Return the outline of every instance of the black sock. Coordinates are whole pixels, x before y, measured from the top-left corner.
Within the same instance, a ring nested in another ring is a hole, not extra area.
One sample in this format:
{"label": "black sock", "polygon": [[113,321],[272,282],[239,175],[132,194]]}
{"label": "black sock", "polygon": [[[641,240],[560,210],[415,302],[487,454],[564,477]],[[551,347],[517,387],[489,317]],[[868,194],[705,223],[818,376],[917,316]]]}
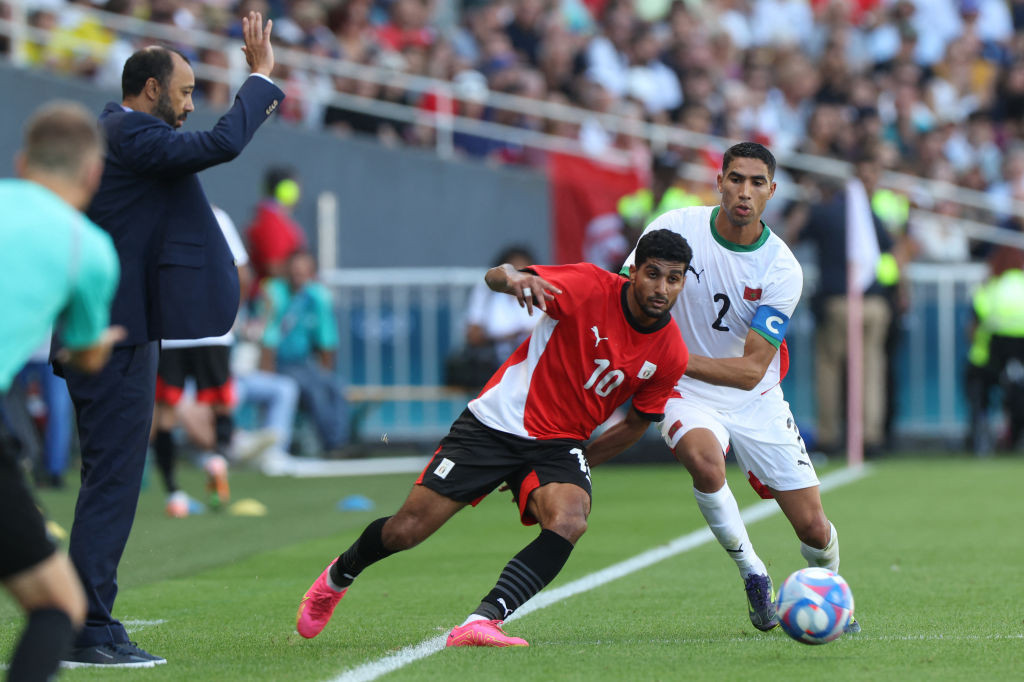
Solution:
{"label": "black sock", "polygon": [[157,465],[168,493],[174,493],[178,488],[175,478],[175,444],[171,432],[167,430],[158,430],[155,435],[154,442],[154,449]]}
{"label": "black sock", "polygon": [[331,566],[330,573],[331,582],[340,587],[346,587],[368,566],[394,553],[383,546],[382,537],[382,529],[389,517],[382,517],[370,523],[364,530],[360,537],[344,553],[340,555],[336,563]]}
{"label": "black sock", "polygon": [[573,544],[553,531],[543,529],[539,536],[522,550],[505,566],[494,588],[484,598],[474,613],[491,620],[504,620],[518,608],[552,581],[557,575],[566,562],[573,548]]}
{"label": "black sock", "polygon": [[215,417],[215,432],[217,451],[223,454],[228,452],[231,442],[234,429],[234,422],[232,414],[217,414]]}
{"label": "black sock", "polygon": [[59,662],[70,650],[74,633],[71,621],[67,613],[55,608],[34,610],[29,613],[28,621],[9,665],[7,679],[11,682],[33,680],[47,680],[57,672]]}

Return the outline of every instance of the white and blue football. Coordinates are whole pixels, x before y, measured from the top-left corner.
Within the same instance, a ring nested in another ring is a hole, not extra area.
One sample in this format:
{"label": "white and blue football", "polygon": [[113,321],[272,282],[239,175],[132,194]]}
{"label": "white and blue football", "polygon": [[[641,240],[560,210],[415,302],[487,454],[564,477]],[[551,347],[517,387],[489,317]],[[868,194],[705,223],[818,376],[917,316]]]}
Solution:
{"label": "white and blue football", "polygon": [[777,611],[781,626],[788,635],[799,642],[815,645],[828,643],[840,637],[853,614],[854,602],[852,593],[846,581],[836,573],[825,568],[809,567],[795,572],[788,577],[779,590],[777,600]]}

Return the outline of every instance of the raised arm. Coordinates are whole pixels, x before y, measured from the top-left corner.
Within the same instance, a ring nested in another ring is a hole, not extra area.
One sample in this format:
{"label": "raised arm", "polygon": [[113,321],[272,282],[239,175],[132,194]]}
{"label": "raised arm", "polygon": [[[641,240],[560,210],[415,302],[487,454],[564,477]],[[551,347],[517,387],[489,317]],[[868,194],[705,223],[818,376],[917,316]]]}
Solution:
{"label": "raised arm", "polygon": [[624,420],[610,427],[604,431],[586,447],[586,458],[592,468],[613,458],[632,445],[640,439],[646,431],[650,422],[631,407]]}
{"label": "raised arm", "polygon": [[270,39],[273,24],[272,20],[268,20],[264,28],[261,13],[251,11],[247,17],[243,17],[242,21],[243,37],[245,45],[241,48],[246,58],[252,74],[259,74],[269,78],[275,64],[274,54]]}
{"label": "raised arm", "polygon": [[752,329],[746,337],[743,356],[730,358],[711,358],[703,356],[691,355],[685,372],[686,376],[711,384],[749,390],[755,388],[763,377],[777,351],[776,346]]}
{"label": "raised arm", "polygon": [[527,271],[518,271],[511,265],[506,263],[488,270],[485,276],[485,282],[491,290],[515,296],[521,307],[525,306],[531,316],[535,305],[543,311],[547,311],[547,301],[553,300],[555,295],[562,293],[562,291],[539,276]]}

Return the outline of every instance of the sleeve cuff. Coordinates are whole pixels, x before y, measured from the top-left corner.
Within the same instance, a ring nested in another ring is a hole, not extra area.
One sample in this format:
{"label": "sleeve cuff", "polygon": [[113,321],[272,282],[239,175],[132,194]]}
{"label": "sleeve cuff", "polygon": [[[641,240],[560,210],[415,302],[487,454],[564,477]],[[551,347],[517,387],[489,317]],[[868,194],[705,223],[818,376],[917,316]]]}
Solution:
{"label": "sleeve cuff", "polygon": [[249,78],[254,77],[258,77],[262,79],[263,79],[269,83],[274,84],[273,80],[269,77],[263,74],[259,73],[251,73],[249,77]]}
{"label": "sleeve cuff", "polygon": [[661,422],[664,418],[664,413],[649,413],[641,411],[633,407],[634,411],[640,416],[645,419],[651,422]]}

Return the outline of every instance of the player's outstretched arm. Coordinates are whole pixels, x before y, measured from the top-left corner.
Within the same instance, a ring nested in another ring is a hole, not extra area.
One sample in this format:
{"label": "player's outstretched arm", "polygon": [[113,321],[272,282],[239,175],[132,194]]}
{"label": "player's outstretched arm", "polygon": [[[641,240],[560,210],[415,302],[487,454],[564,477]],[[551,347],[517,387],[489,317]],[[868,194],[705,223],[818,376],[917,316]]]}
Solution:
{"label": "player's outstretched arm", "polygon": [[632,445],[640,439],[646,431],[650,422],[631,407],[624,420],[608,428],[585,448],[586,457],[591,467],[601,464],[613,458]]}
{"label": "player's outstretched arm", "polygon": [[755,388],[762,379],[777,351],[774,345],[755,331],[751,330],[746,337],[743,356],[732,358],[713,358],[695,355],[691,355],[684,375],[711,384],[749,390]]}
{"label": "player's outstretched arm", "polygon": [[274,52],[270,41],[273,22],[269,19],[264,27],[261,12],[250,11],[242,20],[243,37],[245,45],[241,48],[252,73],[259,73],[269,78],[275,64]]}
{"label": "player's outstretched arm", "polygon": [[531,316],[535,305],[546,312],[547,308],[547,301],[553,300],[555,295],[562,293],[561,290],[537,275],[527,272],[520,272],[511,265],[506,263],[490,269],[485,276],[485,281],[491,290],[515,296],[521,307],[525,306]]}

